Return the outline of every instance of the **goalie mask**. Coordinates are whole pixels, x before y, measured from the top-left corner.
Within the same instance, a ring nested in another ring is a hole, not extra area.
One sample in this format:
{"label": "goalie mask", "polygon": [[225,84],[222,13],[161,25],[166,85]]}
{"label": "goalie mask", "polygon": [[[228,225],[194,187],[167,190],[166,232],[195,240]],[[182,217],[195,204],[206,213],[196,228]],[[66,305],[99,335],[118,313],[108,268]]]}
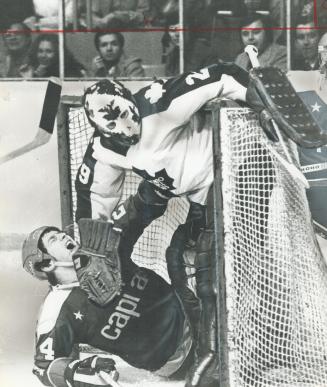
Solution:
{"label": "goalie mask", "polygon": [[42,262],[51,260],[51,256],[43,252],[39,247],[39,242],[41,238],[45,232],[53,230],[60,231],[58,228],[54,227],[47,226],[43,226],[33,231],[25,240],[23,244],[22,251],[22,260],[23,268],[29,273],[37,278],[41,280],[47,280],[48,278],[47,274],[41,270],[41,266]]}
{"label": "goalie mask", "polygon": [[90,123],[95,129],[99,131],[102,136],[110,139],[121,146],[130,146],[137,143],[139,140],[141,128],[141,121],[138,109],[135,103],[131,92],[120,83],[116,81],[110,81],[106,79],[98,82],[87,89],[83,98],[83,103],[86,115]]}

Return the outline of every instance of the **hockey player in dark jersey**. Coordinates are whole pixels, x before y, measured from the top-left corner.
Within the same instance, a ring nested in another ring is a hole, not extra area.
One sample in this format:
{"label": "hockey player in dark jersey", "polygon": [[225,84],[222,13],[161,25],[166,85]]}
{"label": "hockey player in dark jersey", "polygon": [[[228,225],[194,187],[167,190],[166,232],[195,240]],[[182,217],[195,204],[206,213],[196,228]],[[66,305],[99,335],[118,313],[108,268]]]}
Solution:
{"label": "hockey player in dark jersey", "polygon": [[[118,379],[114,364],[111,359],[96,356],[82,361],[73,356],[74,345],[81,343],[87,344],[112,354],[116,354],[135,367],[153,371],[162,376],[173,377],[182,376],[193,361],[193,349],[189,323],[181,303],[173,288],[161,277],[149,269],[137,266],[130,258],[134,244],[143,230],[141,223],[134,219],[131,225],[129,237],[122,236],[119,250],[123,283],[122,291],[106,306],[100,307],[88,299],[87,294],[80,288],[72,259],[79,247],[73,239],[55,227],[41,227],[32,232],[24,242],[22,254],[24,269],[39,279],[47,279],[52,287],[42,307],[37,326],[36,337],[35,365],[33,371],[37,375],[44,385],[62,387],[90,387],[94,385],[116,385],[103,382],[109,378]],[[180,242],[185,238],[185,230],[180,226],[173,236],[170,246],[167,251],[167,259],[175,264],[182,259],[186,244]],[[197,310],[197,299],[193,294],[194,310]],[[173,276],[177,282],[182,283],[177,274]],[[106,373],[104,380],[102,371]]]}
{"label": "hockey player in dark jersey", "polygon": [[[190,204],[190,209],[187,222],[191,244],[197,243],[199,251],[203,250],[202,237],[213,239],[213,222],[207,222],[206,211],[208,193],[213,181],[212,127],[204,121],[199,109],[208,101],[216,97],[245,101],[258,112],[264,111],[264,105],[254,92],[248,92],[249,76],[246,71],[233,64],[220,63],[167,80],[157,80],[133,94],[119,82],[103,80],[88,88],[84,95],[84,107],[88,120],[95,130],[76,177],[77,205],[76,219],[83,217],[113,219],[123,230],[130,217],[118,209],[113,212],[121,196],[126,170],[131,170],[143,178],[137,194],[141,204],[136,212],[146,214],[145,225],[164,213],[169,199],[176,196],[186,196]],[[201,326],[199,332],[199,340],[205,348],[198,348],[199,362],[189,385],[198,386],[201,380],[196,374],[206,369],[217,350],[215,336],[216,323],[215,296],[206,252],[204,261],[202,255],[198,254],[195,264],[197,268],[197,281],[201,278],[206,285],[198,288],[202,306]]]}

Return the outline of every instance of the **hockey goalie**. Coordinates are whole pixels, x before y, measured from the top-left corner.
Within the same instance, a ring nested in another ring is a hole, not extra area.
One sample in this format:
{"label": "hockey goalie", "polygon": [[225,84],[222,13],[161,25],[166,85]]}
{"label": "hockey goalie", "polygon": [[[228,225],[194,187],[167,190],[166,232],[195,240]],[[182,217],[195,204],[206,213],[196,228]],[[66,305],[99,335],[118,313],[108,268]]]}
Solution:
{"label": "hockey goalie", "polygon": [[[194,337],[197,343],[197,362],[188,379],[188,386],[207,385],[203,382],[207,370],[214,366],[217,350],[215,331],[216,324],[215,292],[212,281],[213,252],[204,251],[204,240],[213,239],[212,208],[207,211],[208,194],[213,182],[212,127],[208,125],[200,109],[207,102],[216,97],[236,100],[247,104],[257,112],[264,131],[271,140],[278,141],[272,122],[272,118],[282,126],[283,134],[306,146],[314,146],[327,140],[311,122],[312,130],[308,132],[298,125],[298,111],[302,109],[286,77],[275,69],[258,69],[250,74],[233,64],[220,63],[167,80],[157,80],[133,94],[118,81],[103,80],[89,87],[84,94],[83,101],[86,116],[95,130],[76,177],[77,205],[76,219],[85,218],[113,219],[124,232],[133,216],[141,217],[144,228],[165,212],[169,198],[185,195],[191,205],[185,224],[189,232],[185,244],[198,246],[195,264],[197,282],[207,286],[198,285],[198,296],[201,301],[200,327]],[[136,194],[128,206],[117,206],[121,195],[126,170],[131,170],[143,178]],[[269,86],[280,83],[284,96],[288,93],[293,102],[294,109],[287,108],[287,115],[282,101],[278,101],[278,89]],[[178,290],[178,284],[174,279],[174,274],[170,271],[172,282]],[[187,312],[189,302],[181,296]],[[276,106],[274,100],[281,102]],[[265,91],[270,88],[270,94]]]}

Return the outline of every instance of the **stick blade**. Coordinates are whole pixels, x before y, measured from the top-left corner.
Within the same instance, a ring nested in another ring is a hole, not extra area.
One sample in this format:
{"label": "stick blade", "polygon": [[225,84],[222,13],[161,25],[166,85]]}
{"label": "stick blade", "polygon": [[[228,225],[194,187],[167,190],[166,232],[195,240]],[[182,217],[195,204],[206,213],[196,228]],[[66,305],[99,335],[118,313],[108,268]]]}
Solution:
{"label": "stick blade", "polygon": [[60,100],[62,86],[60,80],[53,77],[49,79],[44,99],[40,122],[39,127],[34,139],[29,143],[23,146],[16,149],[0,158],[0,165],[5,163],[30,151],[47,143],[50,139],[52,135],[54,128],[54,124],[58,109]]}
{"label": "stick blade", "polygon": [[52,77],[48,82],[48,83],[44,100],[41,117],[39,127],[52,135],[54,128],[54,124],[58,109],[62,87],[60,80],[56,78]]}

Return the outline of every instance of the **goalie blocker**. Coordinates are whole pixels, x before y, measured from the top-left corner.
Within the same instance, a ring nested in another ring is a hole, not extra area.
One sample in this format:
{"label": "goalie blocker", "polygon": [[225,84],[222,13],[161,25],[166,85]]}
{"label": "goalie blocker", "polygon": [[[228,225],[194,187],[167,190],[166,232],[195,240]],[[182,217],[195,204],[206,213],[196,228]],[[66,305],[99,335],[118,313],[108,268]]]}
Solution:
{"label": "goalie blocker", "polygon": [[[273,119],[286,137],[289,138],[302,147],[309,148],[316,148],[321,146],[327,144],[327,134],[318,125],[314,120],[310,112],[289,81],[286,75],[279,69],[272,67],[261,68],[257,67],[250,70],[250,80],[247,92],[247,100],[252,108],[259,113],[260,122],[270,139],[278,140],[270,121]],[[261,108],[263,103],[264,109]]]}

